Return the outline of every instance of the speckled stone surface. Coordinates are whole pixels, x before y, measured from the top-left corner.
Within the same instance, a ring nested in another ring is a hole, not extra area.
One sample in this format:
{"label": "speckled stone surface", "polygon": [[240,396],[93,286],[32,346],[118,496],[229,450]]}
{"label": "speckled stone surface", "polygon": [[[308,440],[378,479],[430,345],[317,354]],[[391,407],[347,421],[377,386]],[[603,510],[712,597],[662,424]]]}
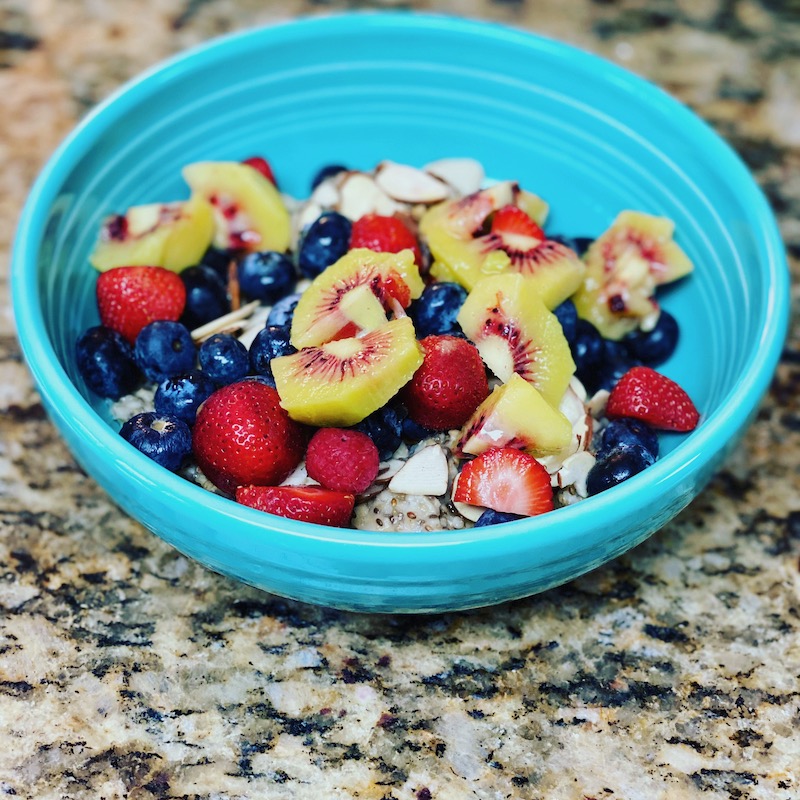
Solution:
{"label": "speckled stone surface", "polygon": [[[0,798],[122,798],[444,800],[523,798],[550,800],[678,800],[682,798],[788,800],[800,797],[800,342],[796,311],[781,366],[754,426],[728,464],[693,505],[650,541],[591,575],[538,597],[480,611],[430,617],[360,616],[305,606],[242,587],[192,564],[120,513],[74,462],[44,415],[18,351],[9,304],[7,259],[19,208],[39,166],[76,120],[120,82],[163,57],[221,32],[305,13],[330,13],[350,4],[291,0],[0,0],[0,669]],[[800,6],[796,0],[449,0],[421,0],[416,7],[502,20],[578,44],[647,76],[692,106],[732,144],[749,164],[779,215],[795,278],[800,274]]]}

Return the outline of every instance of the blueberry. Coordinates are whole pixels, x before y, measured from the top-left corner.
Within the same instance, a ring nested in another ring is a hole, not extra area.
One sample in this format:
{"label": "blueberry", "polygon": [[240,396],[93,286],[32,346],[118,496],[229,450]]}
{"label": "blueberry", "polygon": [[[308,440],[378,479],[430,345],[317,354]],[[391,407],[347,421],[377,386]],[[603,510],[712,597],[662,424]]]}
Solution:
{"label": "blueberry", "polygon": [[571,345],[576,338],[578,317],[576,308],[572,300],[567,299],[554,309],[553,313],[555,314],[561,324],[564,336]]}
{"label": "blueberry", "polygon": [[338,164],[328,164],[319,169],[312,179],[311,184],[311,190],[313,191],[324,180],[348,169],[346,166]]}
{"label": "blueberry", "polygon": [[337,212],[327,212],[320,216],[316,221],[312,223],[303,235],[298,254],[298,264],[303,276],[313,279],[327,267],[335,262],[346,253],[349,247],[352,225],[349,219]]}
{"label": "blueberry", "polygon": [[227,313],[231,310],[230,303],[227,292],[227,283],[211,266],[201,264],[184,270],[179,274],[186,288],[186,304],[181,321],[190,329],[196,328]]}
{"label": "blueberry", "polygon": [[679,326],[673,315],[662,308],[658,321],[653,329],[647,332],[638,330],[626,335],[623,340],[630,355],[647,365],[653,367],[663,364],[673,353],[677,346],[679,335]]}
{"label": "blueberry", "polygon": [[137,337],[134,350],[136,362],[150,381],[160,383],[170,377],[190,372],[195,366],[196,356],[196,349],[190,333],[186,326],[178,322],[161,320],[150,323],[143,328]]}
{"label": "blueberry", "polygon": [[415,329],[418,339],[430,335],[440,335],[460,333],[461,329],[455,319],[467,297],[467,291],[457,283],[449,282],[435,282],[426,287],[419,298],[411,305],[408,312],[414,324]]}
{"label": "blueberry", "polygon": [[249,357],[251,371],[257,374],[272,377],[271,360],[278,357],[291,354],[297,351],[289,342],[289,331],[287,327],[270,325],[261,330],[257,335],[250,346]]}
{"label": "blueberry", "polygon": [[176,417],[150,412],[146,412],[134,416],[123,425],[119,434],[145,455],[170,471],[179,470],[183,460],[191,451],[191,431],[187,424]]}
{"label": "blueberry", "polygon": [[297,277],[294,265],[290,259],[284,254],[272,251],[264,251],[247,254],[238,264],[238,280],[241,291],[250,298],[259,300],[265,304],[271,304],[294,289]]}
{"label": "blueberry", "polygon": [[491,509],[486,509],[475,523],[475,527],[483,527],[521,519],[525,517],[521,515],[505,512],[498,512]]}
{"label": "blueberry", "polygon": [[120,333],[103,326],[95,326],[84,332],[75,345],[78,370],[89,388],[99,396],[116,400],[134,390],[142,382],[142,375],[135,361],[133,347]]}
{"label": "blueberry", "polygon": [[155,410],[158,414],[175,417],[190,425],[194,424],[198,408],[216,390],[216,385],[213,380],[202,372],[198,371],[165,379],[158,387],[155,394],[154,403]]}
{"label": "blueberry", "polygon": [[653,428],[643,421],[632,418],[623,417],[611,420],[602,432],[597,450],[597,458],[603,458],[616,450],[640,446],[649,454],[654,462],[658,456],[659,450],[659,442],[657,434]]}
{"label": "blueberry", "polygon": [[576,323],[574,339],[571,343],[571,349],[579,379],[583,380],[582,375],[589,375],[602,359],[604,354],[604,342],[603,338],[595,326],[586,320],[579,318]]}
{"label": "blueberry", "polygon": [[402,441],[402,431],[403,421],[406,415],[405,408],[392,405],[386,405],[371,414],[353,427],[367,434],[373,440],[379,451],[380,459],[385,460],[391,457]]}
{"label": "blueberry", "polygon": [[240,380],[248,374],[250,367],[248,350],[237,338],[229,334],[213,334],[200,345],[198,356],[200,367],[207,376],[218,385],[226,385]]}
{"label": "blueberry", "polygon": [[588,249],[594,240],[593,238],[581,236],[552,235],[548,235],[548,239],[559,242],[575,251],[581,257]]}
{"label": "blueberry", "polygon": [[228,250],[210,247],[203,256],[201,260],[201,264],[212,268],[227,286],[230,263],[234,256],[232,252]]}
{"label": "blueberry", "polygon": [[581,375],[581,379],[585,384],[587,390],[593,393],[601,389],[611,391],[618,381],[631,368],[642,363],[631,357],[626,347],[622,342],[604,339],[601,358],[591,369]]}
{"label": "blueberry", "polygon": [[273,304],[266,321],[267,326],[273,325],[283,327],[287,327],[291,325],[294,312],[301,295],[298,293],[293,293],[282,298]]}
{"label": "blueberry", "polygon": [[402,439],[408,442],[418,442],[433,435],[434,431],[424,427],[415,422],[409,417],[406,416],[402,421],[401,426],[401,431]]}
{"label": "blueberry", "polygon": [[603,458],[598,459],[587,475],[587,490],[589,495],[593,496],[626,480],[642,471],[653,463],[652,455],[640,445],[635,444],[628,447],[615,450]]}

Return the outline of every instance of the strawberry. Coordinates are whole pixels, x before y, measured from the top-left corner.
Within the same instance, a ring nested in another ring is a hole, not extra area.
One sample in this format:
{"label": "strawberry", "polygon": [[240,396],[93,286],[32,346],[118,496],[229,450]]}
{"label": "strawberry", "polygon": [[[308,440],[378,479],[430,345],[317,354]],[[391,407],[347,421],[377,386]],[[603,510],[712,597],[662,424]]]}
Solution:
{"label": "strawberry", "polygon": [[274,485],[283,481],[302,459],[306,443],[306,432],[302,426],[292,420],[281,406],[277,390],[257,380],[243,380],[220,388],[203,403],[198,412],[193,432],[193,450],[197,463],[205,475],[224,492],[232,493],[237,486],[245,484]]}
{"label": "strawberry", "polygon": [[453,496],[455,501],[488,508],[501,512],[532,516],[553,510],[553,494],[549,475],[545,468],[533,457],[515,448],[506,447],[489,449],[473,460],[465,464],[459,476]]}
{"label": "strawberry", "polygon": [[108,270],[99,275],[96,287],[97,303],[102,324],[118,332],[133,344],[142,328],[156,320],[177,321],[183,312],[186,301],[186,290],[183,282],[177,274],[164,268],[152,266],[124,266]]}
{"label": "strawberry", "polygon": [[326,488],[351,493],[362,492],[370,486],[377,476],[380,459],[377,447],[367,434],[356,430],[330,427],[317,430],[310,440],[306,454],[306,468],[309,476]]}
{"label": "strawberry", "polygon": [[697,425],[700,415],[693,402],[685,391],[671,379],[649,367],[637,365],[626,372],[613,388],[608,399],[606,413],[610,419],[622,417],[634,418],[646,422],[656,429],[684,432],[692,431]]}
{"label": "strawberry", "polygon": [[354,495],[318,487],[270,486],[239,486],[236,491],[236,500],[240,503],[258,510],[301,521],[336,527],[348,527],[354,506]]}
{"label": "strawberry", "polygon": [[403,396],[410,418],[419,425],[432,430],[448,430],[461,427],[470,417],[477,407],[490,394],[484,365],[477,348],[465,339],[448,335],[431,335],[421,340],[420,344],[424,351],[424,361],[403,390]]}
{"label": "strawberry", "polygon": [[396,217],[386,216],[375,214],[367,214],[353,223],[349,245],[350,249],[363,247],[379,252],[397,253],[404,249],[411,249],[414,253],[414,261],[419,266],[423,263],[418,241],[415,236],[402,220]]}
{"label": "strawberry", "polygon": [[498,210],[493,217],[491,225],[491,232],[503,235],[508,234],[529,237],[544,241],[546,237],[540,226],[520,208],[512,205],[506,205]]}
{"label": "strawberry", "polygon": [[246,159],[244,159],[242,163],[252,167],[258,171],[274,185],[277,187],[277,182],[270,164],[267,160],[260,156],[253,156]]}

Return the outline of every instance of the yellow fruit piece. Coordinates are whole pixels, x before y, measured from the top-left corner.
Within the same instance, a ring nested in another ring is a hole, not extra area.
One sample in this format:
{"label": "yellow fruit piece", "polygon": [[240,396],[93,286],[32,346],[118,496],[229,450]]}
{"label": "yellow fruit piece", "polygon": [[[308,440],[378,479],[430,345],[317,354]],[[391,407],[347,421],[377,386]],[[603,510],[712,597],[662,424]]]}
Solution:
{"label": "yellow fruit piece", "polygon": [[520,274],[508,273],[487,277],[478,282],[468,296],[456,318],[465,334],[474,342],[486,364],[499,379],[507,383],[515,372],[535,386],[549,404],[557,406],[575,371],[575,366],[570,349],[558,319],[544,304],[539,296],[535,282]]}
{"label": "yellow fruit piece", "polygon": [[184,167],[182,174],[194,193],[203,197],[213,206],[216,227],[214,241],[216,248],[255,251],[260,250],[287,251],[291,240],[291,227],[290,216],[281,196],[275,186],[257,170],[245,163],[221,162],[198,162]]}
{"label": "yellow fruit piece", "polygon": [[359,332],[371,330],[386,322],[386,311],[392,310],[395,301],[405,308],[423,292],[424,285],[410,248],[394,254],[377,252],[364,248],[352,249],[317,276],[301,296],[293,316],[290,341],[297,349],[322,344],[337,338],[352,336]]}
{"label": "yellow fruit piece", "polygon": [[303,349],[294,354],[273,359],[271,366],[282,405],[290,417],[301,423],[319,426],[349,426],[357,423],[387,403],[411,378],[423,361],[423,350],[416,340],[412,322],[407,316],[392,321],[360,338],[350,337]]}
{"label": "yellow fruit piece", "polygon": [[682,249],[673,241],[674,223],[669,219],[634,211],[622,211],[606,231],[592,243],[584,258],[587,270],[583,283],[573,297],[579,316],[593,323],[605,338],[618,340],[627,333],[638,328],[644,319],[659,313],[655,293],[657,286],[679,279],[692,271],[693,265]]}
{"label": "yellow fruit piece", "polygon": [[536,195],[528,191],[521,189],[516,199],[516,205],[535,221],[538,225],[543,226],[549,213],[549,207],[548,203]]}
{"label": "yellow fruit piece", "polygon": [[537,458],[561,452],[569,443],[573,435],[571,423],[562,412],[547,402],[536,388],[514,372],[507,382],[495,388],[488,398],[479,406],[462,429],[455,452],[477,455],[492,447],[517,447]]}
{"label": "yellow fruit piece", "polygon": [[89,258],[91,264],[99,271],[105,271],[120,266],[159,266],[177,272],[198,263],[211,243],[214,231],[214,219],[212,206],[201,197],[193,197],[187,201],[149,204],[130,207],[124,215],[112,216],[105,221],[95,248]]}

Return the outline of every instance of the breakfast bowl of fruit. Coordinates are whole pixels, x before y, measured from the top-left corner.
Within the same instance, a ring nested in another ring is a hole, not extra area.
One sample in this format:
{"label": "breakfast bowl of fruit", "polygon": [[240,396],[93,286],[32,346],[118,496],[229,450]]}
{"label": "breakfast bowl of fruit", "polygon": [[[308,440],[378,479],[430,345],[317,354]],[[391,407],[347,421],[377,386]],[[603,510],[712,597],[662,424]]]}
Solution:
{"label": "breakfast bowl of fruit", "polygon": [[506,27],[436,16],[373,12],[304,20],[222,37],[159,66],[124,87],[86,117],[46,164],[22,213],[12,259],[12,294],[20,343],[46,409],[79,463],[121,509],[184,554],[219,573],[282,596],[345,609],[387,612],[431,612],[489,605],[541,592],[591,570],[640,543],[692,502],[737,443],[755,414],[777,363],[788,320],[788,272],[774,218],[752,177],[729,147],[695,115],[645,80],[572,47]]}

